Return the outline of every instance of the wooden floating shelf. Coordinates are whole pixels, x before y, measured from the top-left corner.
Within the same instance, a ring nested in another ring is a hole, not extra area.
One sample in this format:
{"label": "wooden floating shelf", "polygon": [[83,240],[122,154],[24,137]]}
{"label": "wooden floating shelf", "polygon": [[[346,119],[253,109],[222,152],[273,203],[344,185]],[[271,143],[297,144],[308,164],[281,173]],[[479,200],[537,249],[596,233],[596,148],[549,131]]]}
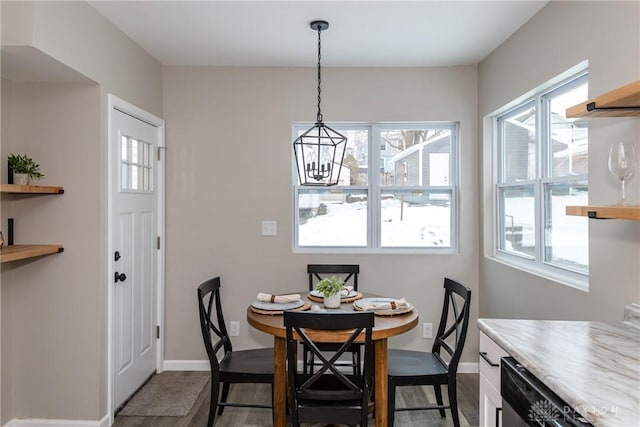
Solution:
{"label": "wooden floating shelf", "polygon": [[63,245],[12,245],[10,246],[3,246],[0,251],[0,263],[2,263],[20,260],[59,253],[64,251]]}
{"label": "wooden floating shelf", "polygon": [[640,117],[640,80],[634,82],[611,91],[577,105],[570,107],[566,110],[566,118],[595,117]]}
{"label": "wooden floating shelf", "polygon": [[44,186],[28,185],[6,184],[0,184],[0,193],[19,194],[63,194],[64,192],[63,187],[55,186]]}
{"label": "wooden floating shelf", "polygon": [[581,216],[586,216],[595,219],[617,219],[640,220],[640,205],[635,205],[623,206],[619,205],[601,206],[590,205],[588,206],[566,206],[566,215]]}

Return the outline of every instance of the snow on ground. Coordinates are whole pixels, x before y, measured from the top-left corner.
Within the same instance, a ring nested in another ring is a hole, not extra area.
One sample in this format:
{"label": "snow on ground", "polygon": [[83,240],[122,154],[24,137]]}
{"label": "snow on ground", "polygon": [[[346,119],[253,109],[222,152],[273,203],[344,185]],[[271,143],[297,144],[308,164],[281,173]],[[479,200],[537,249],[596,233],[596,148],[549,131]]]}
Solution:
{"label": "snow on ground", "polygon": [[[402,201],[395,198],[382,200],[381,217],[381,238],[383,247],[450,247],[450,206],[423,205],[404,203],[402,221],[400,217]],[[367,202],[344,203],[337,201],[324,201],[328,213],[308,219],[306,223],[299,227],[299,246],[367,247]],[[565,215],[565,205],[585,205],[588,201],[587,192],[579,192],[575,195],[553,196],[551,219],[551,227],[546,234],[553,246],[552,262],[563,265],[580,266],[588,266],[588,223],[586,218]],[[523,226],[523,247],[534,247],[534,212],[533,199],[529,197],[509,197],[505,208],[506,214],[514,216],[514,225]],[[511,242],[507,242],[507,250],[513,250]]]}

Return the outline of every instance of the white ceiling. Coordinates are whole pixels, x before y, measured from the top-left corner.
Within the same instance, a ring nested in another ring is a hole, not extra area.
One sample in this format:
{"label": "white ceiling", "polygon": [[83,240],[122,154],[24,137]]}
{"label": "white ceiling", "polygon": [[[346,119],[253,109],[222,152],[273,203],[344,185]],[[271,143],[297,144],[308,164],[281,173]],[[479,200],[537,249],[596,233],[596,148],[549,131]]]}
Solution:
{"label": "white ceiling", "polygon": [[370,1],[361,0],[341,1],[308,1],[304,0],[264,1],[229,0],[225,1],[90,1],[92,6],[164,65],[275,66],[314,66],[317,61],[317,33],[309,28],[309,22],[320,19],[328,21],[331,27],[322,33],[322,66],[371,67],[446,66],[476,64],[509,37],[545,5],[547,1]]}

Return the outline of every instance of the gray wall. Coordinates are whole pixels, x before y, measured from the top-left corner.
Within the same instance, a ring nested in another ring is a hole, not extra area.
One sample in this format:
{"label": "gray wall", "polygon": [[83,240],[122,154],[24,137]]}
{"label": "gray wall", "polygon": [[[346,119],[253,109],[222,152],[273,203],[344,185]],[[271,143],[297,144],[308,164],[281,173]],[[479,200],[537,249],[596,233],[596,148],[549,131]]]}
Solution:
{"label": "gray wall", "polygon": [[[441,312],[444,276],[449,276],[465,283],[473,289],[472,316],[477,318],[477,215],[476,66],[446,68],[360,69],[328,68],[323,70],[323,112],[326,121],[460,121],[460,253],[451,255],[317,255],[292,253],[292,225],[293,211],[291,122],[312,120],[315,116],[315,70],[311,68],[278,68],[168,67],[164,69],[163,102],[167,131],[167,194],[166,339],[165,360],[206,360],[195,307],[196,285],[213,276],[221,275],[226,321],[241,321],[241,334],[233,343],[238,348],[272,344],[272,338],[251,328],[246,321],[246,308],[259,291],[279,293],[303,290],[307,287],[306,263],[358,263],[361,267],[360,288],[366,292],[407,298],[418,307],[421,322],[437,323]],[[390,341],[390,346],[423,349],[430,348],[432,342],[421,338],[421,327]],[[462,362],[475,362],[477,358],[477,332],[472,327]],[[261,237],[261,220],[278,220],[278,236]]]}
{"label": "gray wall", "polygon": [[[75,82],[79,73],[96,84],[29,82],[2,80],[2,159],[12,152],[27,152],[39,162],[46,177],[41,184],[65,186],[66,193],[61,196],[42,196],[31,198],[8,196],[2,198],[2,220],[11,215],[16,218],[16,243],[62,243],[65,253],[36,260],[2,265],[1,305],[2,309],[2,403],[0,420],[2,424],[14,418],[41,418],[71,420],[98,420],[107,415],[107,294],[106,219],[107,94],[112,93],[156,115],[161,113],[161,68],[159,63],[109,23],[94,9],[84,2],[2,2],[2,44],[41,58],[44,64],[61,63],[75,72],[69,78]],[[5,161],[0,163],[0,179],[6,183]],[[38,73],[46,79],[46,69]]]}
{"label": "gray wall", "polygon": [[[481,121],[492,112],[584,60],[589,60],[589,96],[597,95],[640,78],[640,2],[550,2],[546,7],[483,61],[479,65],[479,117]],[[504,318],[622,320],[624,304],[640,302],[640,275],[638,264],[640,257],[640,222],[620,220],[589,220],[590,258],[590,285],[588,293],[568,287],[499,263],[490,258],[487,223],[480,255],[480,317]],[[610,143],[620,140],[632,141],[637,144],[640,139],[640,121],[636,118],[618,119],[600,118],[589,121],[589,166],[590,202],[596,204],[615,204],[620,183],[607,170],[607,154]],[[486,137],[482,143],[483,166],[480,173],[483,179],[482,198],[485,223],[491,220],[491,140]],[[629,183],[630,202],[640,203],[640,180],[637,174]]]}

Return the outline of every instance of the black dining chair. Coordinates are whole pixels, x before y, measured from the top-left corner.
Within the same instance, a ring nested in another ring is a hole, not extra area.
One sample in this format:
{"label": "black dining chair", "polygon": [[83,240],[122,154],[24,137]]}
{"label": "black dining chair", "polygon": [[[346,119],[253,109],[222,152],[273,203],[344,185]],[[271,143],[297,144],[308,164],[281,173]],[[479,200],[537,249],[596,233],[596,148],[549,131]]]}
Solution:
{"label": "black dining chair", "polygon": [[[457,369],[465,341],[469,320],[471,290],[462,284],[445,277],[444,282],[444,303],[439,326],[434,341],[431,352],[427,352],[392,349],[388,350],[388,403],[389,427],[394,425],[394,411],[438,409],[441,416],[445,417],[445,409],[451,409],[453,423],[456,427],[460,425],[458,413],[456,383]],[[397,386],[432,385],[435,393],[437,405],[414,407],[395,408],[395,393]],[[446,385],[448,389],[449,405],[444,405],[442,397],[441,385]]]}
{"label": "black dining chair", "polygon": [[[309,281],[309,291],[314,290],[318,282],[326,277],[337,276],[342,278],[346,286],[352,286],[354,291],[358,291],[358,283],[359,265],[355,264],[308,264],[307,270]],[[341,361],[340,364],[347,366],[352,366],[354,374],[361,374],[361,346],[358,344],[354,344],[346,351],[351,354],[351,362]],[[312,373],[316,364],[314,354],[303,344],[303,366],[304,372]],[[342,343],[318,343],[319,348],[324,351],[335,351]]]}
{"label": "black dining chair", "polygon": [[[221,281],[219,276],[206,281],[198,286],[197,293],[201,330],[211,369],[211,395],[207,427],[213,426],[217,407],[220,416],[226,406],[239,407],[272,408],[272,405],[263,405],[252,403],[241,403],[227,402],[230,384],[239,383],[264,383],[273,385],[274,369],[274,353],[273,348],[256,349],[234,351],[227,330],[224,320],[220,297],[220,291]],[[223,350],[222,358],[218,359],[218,353]],[[222,393],[220,396],[220,384],[222,384]]]}
{"label": "black dining chair", "polygon": [[[373,372],[372,343],[372,329],[374,325],[374,312],[345,312],[323,313],[284,311],[284,325],[286,329],[287,379],[288,400],[291,419],[289,425],[298,427],[301,423],[330,423],[366,426],[371,399]],[[336,363],[341,355],[345,353],[360,335],[364,335],[364,360],[363,373],[356,375],[343,373]],[[333,352],[329,354],[319,349],[317,340],[310,337],[309,330],[331,331],[336,330],[352,330],[345,341]],[[303,342],[315,356],[320,363],[318,369],[312,374],[299,369],[297,358],[297,340]]]}

